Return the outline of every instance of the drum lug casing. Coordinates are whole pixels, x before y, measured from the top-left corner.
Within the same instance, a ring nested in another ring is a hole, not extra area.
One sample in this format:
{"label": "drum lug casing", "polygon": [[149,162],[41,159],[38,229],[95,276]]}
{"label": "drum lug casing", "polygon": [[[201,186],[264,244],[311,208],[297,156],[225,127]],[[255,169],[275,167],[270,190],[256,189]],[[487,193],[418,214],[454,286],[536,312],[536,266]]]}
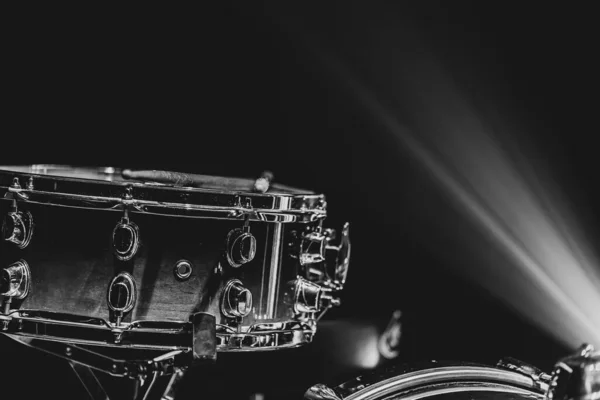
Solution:
{"label": "drum lug casing", "polygon": [[301,236],[300,243],[296,252],[300,264],[304,269],[305,273],[305,277],[309,280],[334,291],[338,291],[342,290],[346,282],[349,265],[351,251],[350,232],[350,225],[347,221],[343,227],[340,236],[340,240],[338,245],[331,244],[337,237],[336,231],[332,229],[322,229],[319,225],[315,228],[310,229]]}
{"label": "drum lug casing", "polygon": [[0,295],[11,298],[22,299],[28,295],[31,285],[31,272],[29,266],[25,260],[20,260],[2,269],[0,279],[0,287],[2,291]]}

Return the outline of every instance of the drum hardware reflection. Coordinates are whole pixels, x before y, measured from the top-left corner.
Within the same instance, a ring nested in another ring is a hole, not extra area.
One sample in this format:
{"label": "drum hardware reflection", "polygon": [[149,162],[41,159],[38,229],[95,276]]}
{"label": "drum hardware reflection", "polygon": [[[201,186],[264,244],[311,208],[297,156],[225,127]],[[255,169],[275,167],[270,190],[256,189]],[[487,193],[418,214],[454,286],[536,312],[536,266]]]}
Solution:
{"label": "drum hardware reflection", "polygon": [[402,327],[400,319],[403,313],[399,310],[395,310],[392,314],[387,326],[379,338],[377,345],[379,353],[383,358],[391,360],[399,356],[399,347],[402,334]]}
{"label": "drum hardware reflection", "polygon": [[397,365],[386,369],[374,371],[366,375],[357,377],[334,388],[321,384],[314,385],[305,394],[305,400],[340,400],[427,399],[431,398],[452,399],[471,399],[542,400],[596,400],[600,398],[600,351],[595,351],[591,345],[583,345],[576,353],[557,362],[553,371],[549,374],[518,360],[508,358],[500,360],[496,366],[462,363],[444,363],[432,361],[426,365]]}
{"label": "drum hardware reflection", "polygon": [[[313,340],[319,316],[327,309],[340,304],[339,295],[344,286],[350,258],[349,224],[344,225],[338,245],[333,244],[335,232],[322,226],[327,215],[324,195],[272,183],[273,175],[265,172],[255,180],[175,173],[167,171],[124,171],[114,168],[98,169],[51,165],[0,167],[0,189],[10,209],[4,211],[2,257],[17,257],[2,270],[2,333],[20,343],[66,359],[92,397],[108,398],[93,371],[100,371],[116,377],[135,379],[138,383],[135,398],[143,399],[158,391],[164,399],[174,398],[176,387],[188,367],[214,361],[219,352],[250,352],[297,347]],[[83,221],[88,230],[74,237],[64,221]],[[114,358],[109,350],[144,351],[145,357]],[[157,377],[171,376],[166,387],[156,387]],[[113,212],[121,212],[121,218],[111,224]],[[188,232],[198,232],[193,239]]]}

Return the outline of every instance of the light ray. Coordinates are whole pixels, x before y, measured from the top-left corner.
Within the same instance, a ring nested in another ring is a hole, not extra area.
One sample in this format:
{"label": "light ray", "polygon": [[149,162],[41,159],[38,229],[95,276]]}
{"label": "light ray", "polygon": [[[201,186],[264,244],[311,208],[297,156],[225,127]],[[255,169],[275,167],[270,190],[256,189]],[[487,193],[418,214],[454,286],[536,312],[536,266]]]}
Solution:
{"label": "light ray", "polygon": [[[425,117],[419,120],[419,134],[435,146],[435,152],[428,148],[405,126],[400,124],[393,111],[381,104],[373,92],[352,75],[346,67],[328,53],[311,44],[311,48],[334,75],[352,92],[360,103],[394,138],[401,149],[409,149],[412,155],[424,166],[477,227],[489,237],[513,263],[504,266],[500,260],[483,263],[479,269],[462,271],[475,276],[481,284],[568,347],[575,348],[585,341],[600,346],[600,279],[588,244],[584,242],[573,217],[565,216],[566,211],[556,199],[551,197],[539,179],[531,186],[491,135],[491,127],[487,126],[433,61],[417,63],[419,71],[409,79],[418,98],[414,112]],[[499,268],[504,275],[501,280],[495,280],[500,274]]]}

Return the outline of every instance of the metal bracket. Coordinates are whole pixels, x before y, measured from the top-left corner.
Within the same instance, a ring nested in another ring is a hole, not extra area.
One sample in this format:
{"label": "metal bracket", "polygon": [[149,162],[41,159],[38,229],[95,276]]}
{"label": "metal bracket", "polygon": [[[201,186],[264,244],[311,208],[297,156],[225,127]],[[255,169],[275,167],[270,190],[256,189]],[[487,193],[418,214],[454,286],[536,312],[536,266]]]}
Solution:
{"label": "metal bracket", "polygon": [[91,400],[109,400],[109,397],[91,368],[74,362],[69,362],[69,364],[80,381],[88,393]]}
{"label": "metal bracket", "polygon": [[143,360],[125,360],[115,359],[85,348],[74,345],[59,342],[36,339],[4,333],[7,336],[23,344],[67,360],[68,361],[77,363],[110,375],[116,377],[138,379],[145,379],[155,372],[161,375],[167,375],[173,373],[176,367],[183,367],[187,365],[189,360],[189,352],[184,352],[180,350],[173,351],[151,359]]}
{"label": "metal bracket", "polygon": [[535,367],[520,360],[510,357],[505,357],[496,364],[497,367],[513,371],[529,377],[531,378],[537,389],[546,393],[551,377],[550,375]]}
{"label": "metal bracket", "polygon": [[8,199],[17,200],[17,198],[21,200],[27,201],[30,197],[25,192],[29,189],[23,189],[20,184],[18,177],[15,177],[11,186],[7,188],[7,192],[6,192],[4,197]]}
{"label": "metal bracket", "polygon": [[92,400],[111,400],[93,370],[105,373],[118,378],[129,378],[137,380],[137,384],[133,400],[146,400],[153,389],[160,392],[161,388],[155,387],[156,379],[161,376],[173,375],[166,386],[162,391],[162,399],[172,399],[174,394],[175,386],[183,376],[189,360],[189,353],[185,353],[179,350],[164,354],[149,360],[119,360],[78,346],[62,343],[22,337],[9,334],[4,334],[25,345],[61,358],[67,360]]}
{"label": "metal bracket", "polygon": [[[217,355],[216,318],[211,314],[199,312],[194,314],[190,318],[192,332],[189,348],[173,350],[153,359],[141,360],[118,360],[73,344],[50,340],[38,339],[34,337],[20,333],[15,334],[7,332],[2,333],[21,343],[72,361],[80,363],[117,377],[144,378],[144,375],[157,371],[162,375],[172,374],[175,367],[182,367],[216,361]],[[10,317],[4,316],[3,322],[10,322]]]}

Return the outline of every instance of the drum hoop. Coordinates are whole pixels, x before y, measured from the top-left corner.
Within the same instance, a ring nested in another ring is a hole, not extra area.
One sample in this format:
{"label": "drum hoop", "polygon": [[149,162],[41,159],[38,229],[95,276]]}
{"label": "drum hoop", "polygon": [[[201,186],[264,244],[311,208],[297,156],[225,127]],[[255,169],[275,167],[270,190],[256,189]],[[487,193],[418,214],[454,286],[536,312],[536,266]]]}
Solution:
{"label": "drum hoop", "polygon": [[343,395],[343,400],[371,400],[378,396],[384,396],[396,393],[400,391],[408,391],[426,385],[432,385],[441,383],[478,382],[483,383],[487,382],[502,385],[506,385],[527,391],[532,394],[543,394],[546,388],[542,387],[530,377],[517,372],[484,365],[463,363],[450,363],[443,365],[432,363],[427,366],[411,369],[404,373],[393,370],[354,379],[339,386],[336,391]]}
{"label": "drum hoop", "polygon": [[[0,315],[0,323],[4,323],[7,327],[1,334],[33,338],[49,341],[95,346],[153,350],[178,350],[189,351],[192,341],[192,328],[189,322],[163,320],[139,320],[124,324],[118,328],[101,318],[34,310],[17,310],[5,316]],[[217,324],[217,352],[246,352],[267,351],[298,347],[312,341],[315,331],[311,325],[300,321],[288,320],[288,321],[265,323],[257,323],[248,327],[243,331],[236,331],[222,324]],[[114,340],[117,335],[121,337],[118,341]]]}
{"label": "drum hoop", "polygon": [[457,382],[433,385],[422,391],[408,393],[403,396],[403,400],[418,400],[435,396],[451,393],[470,392],[474,391],[481,392],[499,392],[527,396],[534,399],[544,399],[543,395],[538,393],[534,393],[530,390],[519,388],[513,386],[497,383],[483,383],[470,381],[468,382]]}
{"label": "drum hoop", "polygon": [[[311,222],[326,218],[326,203],[324,194],[256,193],[202,188],[163,186],[134,182],[115,182],[69,177],[57,177],[25,172],[14,172],[0,169],[0,194],[2,198],[32,203],[74,208],[118,211],[126,208],[133,212],[170,216],[194,218],[241,219],[247,216],[252,220],[271,222]],[[15,186],[15,178],[19,184]]]}

